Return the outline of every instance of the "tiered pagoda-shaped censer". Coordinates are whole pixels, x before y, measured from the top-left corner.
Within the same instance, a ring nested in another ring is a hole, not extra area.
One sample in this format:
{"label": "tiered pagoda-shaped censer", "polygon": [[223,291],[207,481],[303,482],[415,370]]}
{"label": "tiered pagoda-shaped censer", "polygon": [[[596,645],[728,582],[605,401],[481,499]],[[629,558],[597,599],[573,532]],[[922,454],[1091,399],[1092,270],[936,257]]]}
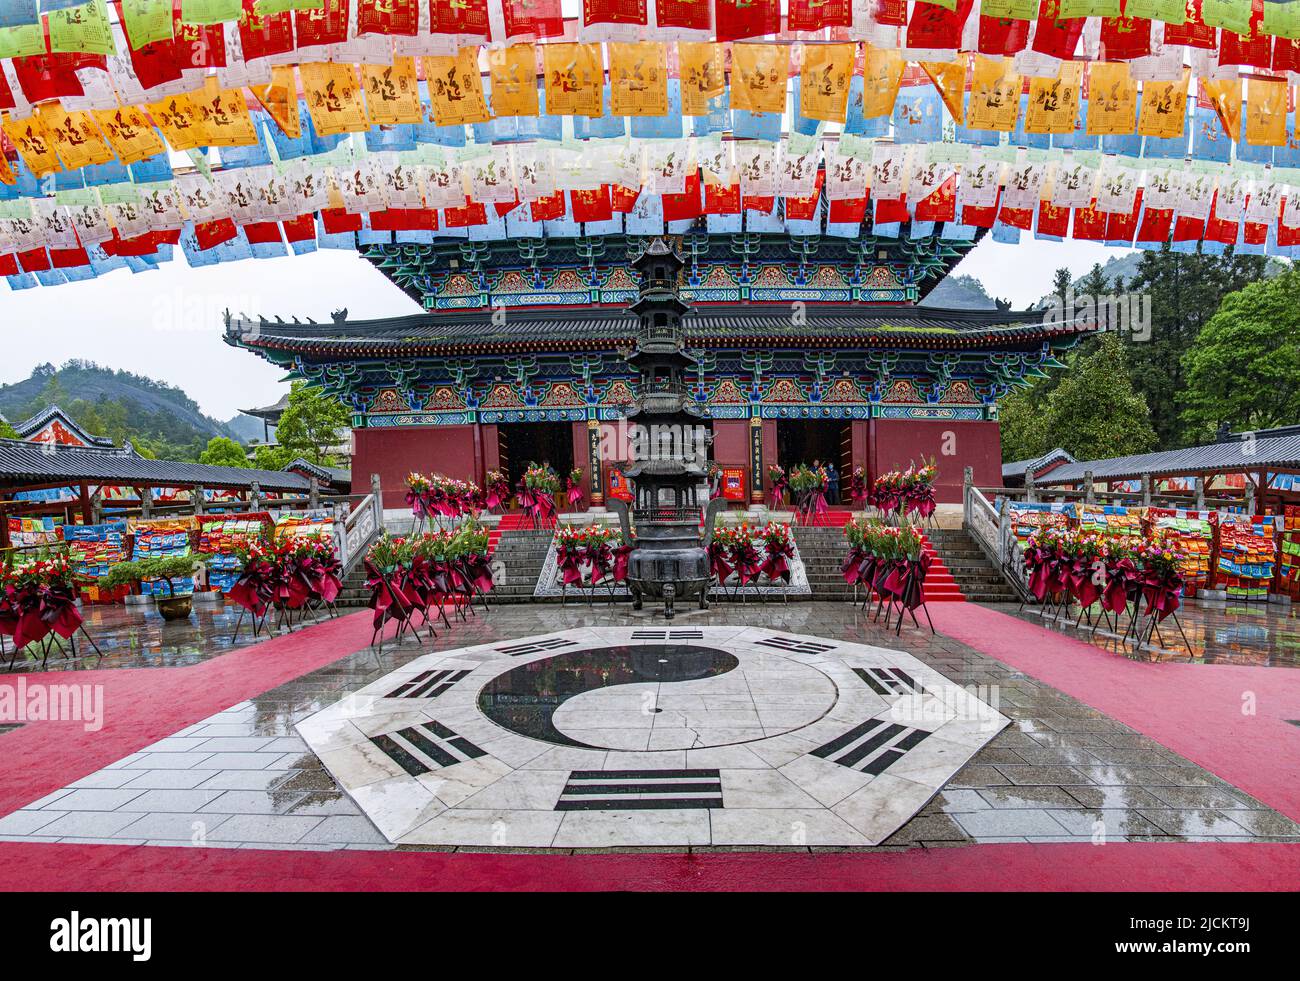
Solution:
{"label": "tiered pagoda-shaped censer", "polygon": [[[637,534],[636,547],[629,555],[628,583],[635,609],[640,609],[645,596],[664,600],[664,616],[672,619],[676,600],[696,598],[701,609],[706,608],[711,575],[707,552],[716,512],[726,504],[720,499],[708,502],[701,533],[701,488],[706,486],[705,461],[711,436],[704,422],[706,416],[687,392],[686,372],[696,361],[685,349],[682,316],[690,309],[678,293],[678,277],[684,262],[664,239],[657,238],[631,263],[640,275],[639,299],[628,309],[638,317],[637,343],[626,359],[639,374],[638,396],[626,415],[633,428],[633,462],[620,467],[636,490],[631,516]],[[627,503],[616,500],[610,503],[619,514],[625,540],[632,541]]]}

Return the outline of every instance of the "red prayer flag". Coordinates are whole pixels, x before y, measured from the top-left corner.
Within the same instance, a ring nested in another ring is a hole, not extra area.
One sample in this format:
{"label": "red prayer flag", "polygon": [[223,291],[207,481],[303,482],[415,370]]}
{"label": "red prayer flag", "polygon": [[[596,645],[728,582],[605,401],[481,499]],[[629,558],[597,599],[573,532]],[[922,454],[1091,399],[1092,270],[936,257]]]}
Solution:
{"label": "red prayer flag", "polygon": [[1142,243],[1164,243],[1168,238],[1173,219],[1173,209],[1154,209],[1144,208],[1135,241]]}
{"label": "red prayer flag", "polygon": [[827,223],[840,224],[849,224],[860,223],[866,220],[867,215],[868,197],[844,199],[831,201],[828,210]]}
{"label": "red prayer flag", "polygon": [[282,222],[285,238],[291,243],[315,239],[316,233],[315,217],[314,213],[308,213]]}
{"label": "red prayer flag", "polygon": [[921,49],[957,49],[960,45],[964,26],[972,11],[974,0],[957,0],[955,10],[949,10],[936,4],[927,3],[919,4],[914,8],[912,17],[907,26],[906,37],[906,47]]}
{"label": "red prayer flag", "polygon": [[564,191],[556,191],[555,193],[535,199],[529,205],[533,222],[556,220],[566,215],[566,200]]}
{"label": "red prayer flag", "polygon": [[272,14],[259,13],[254,9],[256,0],[243,0],[243,8],[238,26],[245,61],[293,51],[295,47],[292,11],[288,10]]}
{"label": "red prayer flag", "polygon": [[352,233],[360,231],[363,226],[360,214],[351,214],[341,207],[331,209],[323,209],[320,213],[325,233],[329,234]]}
{"label": "red prayer flag", "polygon": [[715,33],[718,41],[728,41],[780,33],[780,9],[778,0],[715,0]]}
{"label": "red prayer flag", "polygon": [[[528,35],[540,38],[547,37],[562,37],[564,33],[564,26],[560,0],[502,0],[506,38],[524,35]],[[662,24],[662,8],[660,15]]]}
{"label": "red prayer flag", "polygon": [[294,11],[294,21],[298,48],[320,45],[344,43],[347,39],[349,12],[348,0],[323,0],[323,6],[319,8]]}
{"label": "red prayer flag", "polygon": [[666,222],[698,218],[703,214],[701,199],[700,176],[697,172],[687,175],[685,182],[685,191],[681,194],[662,194],[663,216]]}
{"label": "red prayer flag", "polygon": [[1150,55],[1151,21],[1145,18],[1121,16],[1117,18],[1102,18],[1100,39],[1102,60],[1111,61],[1123,61]]}
{"label": "red prayer flag", "polygon": [[419,22],[419,0],[357,0],[357,36],[373,33],[387,35],[412,36],[418,34]]}
{"label": "red prayer flag", "polygon": [[1165,45],[1183,45],[1213,50],[1216,46],[1218,30],[1204,24],[1201,11],[1201,0],[1191,0],[1186,5],[1186,19],[1183,25],[1165,24]]}
{"label": "red prayer flag", "polygon": [[599,23],[647,25],[647,10],[645,0],[583,0],[583,22],[587,25]]}
{"label": "red prayer flag", "polygon": [[851,0],[789,0],[787,23],[788,30],[812,32],[835,26],[846,27],[852,26],[852,11]]}
{"label": "red prayer flag", "polygon": [[1073,56],[1087,19],[1086,17],[1066,18],[1059,18],[1059,0],[1041,0],[1038,20],[1031,50],[1061,59],[1069,59]]}
{"label": "red prayer flag", "polygon": [[610,185],[610,193],[612,212],[626,214],[633,211],[640,194],[640,189],[631,189],[621,185]]}
{"label": "red prayer flag", "polygon": [[657,0],[656,7],[659,27],[674,27],[695,30],[710,30],[712,26],[711,5],[703,0]]}
{"label": "red prayer flag", "polygon": [[908,210],[905,196],[896,199],[882,200],[875,200],[875,211],[874,224],[883,224],[908,221],[910,217]]}
{"label": "red prayer flag", "polygon": [[978,43],[977,48],[979,53],[989,56],[1010,56],[1026,49],[1031,21],[992,17],[981,15],[979,22]]}
{"label": "red prayer flag", "polygon": [[205,251],[235,238],[238,234],[238,230],[233,220],[226,218],[210,222],[196,223],[194,229],[199,250]]}
{"label": "red prayer flag", "polygon": [[1040,200],[1038,211],[1037,232],[1042,235],[1065,237],[1069,230],[1070,209],[1066,207],[1058,207],[1045,200]]}

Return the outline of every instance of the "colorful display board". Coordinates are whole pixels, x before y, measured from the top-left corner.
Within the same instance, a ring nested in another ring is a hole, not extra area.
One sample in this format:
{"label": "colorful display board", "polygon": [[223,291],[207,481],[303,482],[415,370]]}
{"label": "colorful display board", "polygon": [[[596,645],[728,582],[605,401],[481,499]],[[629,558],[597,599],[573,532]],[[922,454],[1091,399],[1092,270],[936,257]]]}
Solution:
{"label": "colorful display board", "polygon": [[1218,522],[1217,512],[1182,509],[1149,508],[1148,518],[1152,531],[1162,534],[1175,544],[1183,557],[1178,565],[1186,585],[1186,595],[1192,596],[1208,586],[1213,566],[1215,530]]}
{"label": "colorful display board", "polygon": [[1273,581],[1277,556],[1276,532],[1280,522],[1276,517],[1226,514],[1220,518],[1216,585],[1226,591],[1230,599],[1261,600],[1266,599]]}

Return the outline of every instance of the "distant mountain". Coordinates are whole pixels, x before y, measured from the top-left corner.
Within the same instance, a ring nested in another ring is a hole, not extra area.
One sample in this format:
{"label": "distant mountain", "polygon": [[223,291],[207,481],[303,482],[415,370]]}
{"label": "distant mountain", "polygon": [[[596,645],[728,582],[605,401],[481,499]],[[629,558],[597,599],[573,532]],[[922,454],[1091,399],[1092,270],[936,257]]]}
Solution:
{"label": "distant mountain", "polygon": [[120,444],[129,438],[138,448],[179,459],[194,459],[212,436],[234,436],[226,425],[206,415],[184,391],[172,385],[126,371],[109,369],[87,361],[72,360],[57,368],[51,364],[39,365],[26,380],[0,387],[0,412],[15,424],[56,403],[91,434],[105,436]]}
{"label": "distant mountain", "polygon": [[265,440],[265,432],[263,420],[247,414],[241,413],[223,423],[225,427],[238,442],[246,444],[254,441],[261,442]]}
{"label": "distant mountain", "polygon": [[968,275],[949,275],[939,282],[919,305],[923,307],[934,307],[948,309],[992,310],[996,308],[996,303],[988,294],[980,281]]}

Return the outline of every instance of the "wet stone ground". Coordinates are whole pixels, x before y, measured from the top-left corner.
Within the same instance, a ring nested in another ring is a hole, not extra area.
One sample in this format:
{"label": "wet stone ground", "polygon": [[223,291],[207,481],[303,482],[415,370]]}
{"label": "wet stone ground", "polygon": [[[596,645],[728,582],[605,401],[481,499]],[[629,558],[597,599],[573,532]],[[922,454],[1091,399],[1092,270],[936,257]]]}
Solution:
{"label": "wet stone ground", "polygon": [[1149,646],[1137,651],[1131,639],[1126,645],[1121,639],[1129,623],[1124,619],[1118,630],[1098,618],[1095,631],[1081,618],[1078,606],[1073,607],[1069,616],[1043,617],[1036,608],[1003,603],[990,607],[1122,656],[1155,662],[1221,664],[1294,668],[1300,667],[1300,608],[1290,604],[1229,602],[1195,599],[1184,603],[1174,616],[1160,625]]}
{"label": "wet stone ground", "polygon": [[[717,606],[709,612],[679,618],[677,625],[745,624],[907,651],[958,685],[996,686],[998,710],[1012,721],[881,847],[938,847],[987,842],[1134,840],[1300,840],[1300,826],[1132,729],[949,638],[907,629],[897,638],[846,603],[801,603],[779,606]],[[647,625],[622,607],[586,609],[530,605],[493,608],[418,648],[413,642],[379,655],[367,648],[211,717],[0,820],[0,840],[80,841],[257,848],[392,848],[296,735],[294,724],[426,652],[508,640],[583,626]],[[182,663],[222,653],[221,637],[210,629],[217,621],[196,617],[188,652],[148,652],[130,665]],[[148,633],[159,629],[146,620],[118,650],[149,649]]]}

